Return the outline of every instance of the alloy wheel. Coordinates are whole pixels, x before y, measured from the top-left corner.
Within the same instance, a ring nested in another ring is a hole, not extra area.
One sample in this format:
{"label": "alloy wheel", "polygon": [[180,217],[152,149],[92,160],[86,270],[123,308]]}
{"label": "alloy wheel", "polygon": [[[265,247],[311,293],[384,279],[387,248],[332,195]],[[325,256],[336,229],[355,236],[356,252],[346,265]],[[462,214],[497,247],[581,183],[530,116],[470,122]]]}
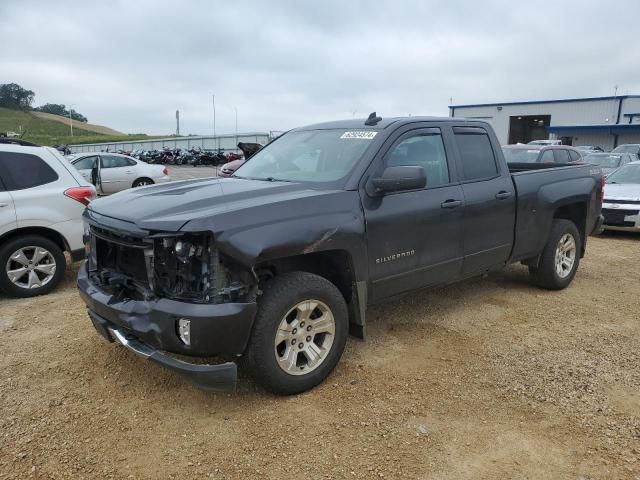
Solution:
{"label": "alloy wheel", "polygon": [[318,300],[310,299],[299,303],[289,310],[280,323],[277,330],[274,343],[274,350],[277,362],[280,368],[290,375],[302,375],[307,374],[320,366],[328,356],[334,341],[336,325],[334,315],[326,304]]}
{"label": "alloy wheel", "polygon": [[571,272],[576,259],[576,255],[577,251],[575,239],[570,233],[564,233],[558,242],[555,254],[555,267],[557,275],[561,278],[566,278]]}
{"label": "alloy wheel", "polygon": [[56,270],[56,262],[54,257],[51,252],[44,248],[39,246],[25,246],[14,252],[9,258],[6,265],[6,273],[10,281],[15,285],[24,289],[35,289],[43,287],[47,284],[54,278]]}

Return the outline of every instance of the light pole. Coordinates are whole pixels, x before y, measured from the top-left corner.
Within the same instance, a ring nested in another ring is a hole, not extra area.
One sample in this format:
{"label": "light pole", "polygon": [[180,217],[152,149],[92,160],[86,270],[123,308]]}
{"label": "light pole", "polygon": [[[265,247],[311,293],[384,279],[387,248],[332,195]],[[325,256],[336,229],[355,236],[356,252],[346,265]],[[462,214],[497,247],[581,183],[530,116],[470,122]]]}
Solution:
{"label": "light pole", "polygon": [[71,112],[72,108],[75,104],[73,104],[69,106],[69,111],[68,109],[69,115],[70,135],[73,136],[73,128]]}
{"label": "light pole", "polygon": [[235,142],[236,148],[237,150],[238,136],[238,111],[237,107],[234,107],[235,113]]}

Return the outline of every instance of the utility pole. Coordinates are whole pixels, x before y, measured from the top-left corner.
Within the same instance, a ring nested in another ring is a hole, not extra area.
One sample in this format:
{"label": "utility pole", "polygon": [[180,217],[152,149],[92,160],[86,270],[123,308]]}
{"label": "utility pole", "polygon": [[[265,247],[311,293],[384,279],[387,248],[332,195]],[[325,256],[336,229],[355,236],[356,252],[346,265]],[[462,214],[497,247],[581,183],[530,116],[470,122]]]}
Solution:
{"label": "utility pole", "polygon": [[176,136],[180,136],[180,129],[179,114],[179,110],[176,110]]}
{"label": "utility pole", "polygon": [[216,129],[216,114],[215,99],[215,95],[212,95],[213,115],[213,128],[214,142],[216,142],[216,148],[218,145]]}
{"label": "utility pole", "polygon": [[238,137],[238,112],[237,107],[234,107],[235,113],[235,143],[237,149]]}
{"label": "utility pole", "polygon": [[73,131],[72,114],[71,116],[72,107],[76,104],[73,104],[69,106],[69,111],[68,109],[69,115],[70,134],[72,137],[73,135]]}

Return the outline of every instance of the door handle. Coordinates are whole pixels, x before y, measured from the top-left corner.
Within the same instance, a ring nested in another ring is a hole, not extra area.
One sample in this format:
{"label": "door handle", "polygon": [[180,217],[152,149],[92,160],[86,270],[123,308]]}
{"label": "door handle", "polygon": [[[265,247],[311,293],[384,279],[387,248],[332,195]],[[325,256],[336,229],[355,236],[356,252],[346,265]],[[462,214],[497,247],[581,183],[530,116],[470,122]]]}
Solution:
{"label": "door handle", "polygon": [[499,200],[503,200],[508,198],[511,197],[512,193],[513,192],[507,191],[499,191],[495,196],[495,198]]}
{"label": "door handle", "polygon": [[8,206],[8,203],[0,203],[0,208]]}
{"label": "door handle", "polygon": [[462,205],[462,201],[460,200],[449,199],[441,204],[441,208],[456,208]]}

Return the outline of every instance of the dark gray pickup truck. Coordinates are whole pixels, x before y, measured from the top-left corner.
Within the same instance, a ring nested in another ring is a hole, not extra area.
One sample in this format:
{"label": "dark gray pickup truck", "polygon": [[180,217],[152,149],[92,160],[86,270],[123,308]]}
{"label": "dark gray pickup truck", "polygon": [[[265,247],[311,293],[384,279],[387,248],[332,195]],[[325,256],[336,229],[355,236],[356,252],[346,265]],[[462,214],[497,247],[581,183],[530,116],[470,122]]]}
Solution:
{"label": "dark gray pickup truck", "polygon": [[[118,342],[137,353],[185,375],[202,388],[220,391],[235,388],[237,363],[242,362],[258,383],[277,394],[295,394],[317,385],[333,370],[342,353],[349,333],[364,338],[368,305],[423,288],[439,286],[496,270],[516,261],[527,265],[534,283],[546,289],[562,289],[571,283],[585,250],[588,236],[600,227],[603,180],[599,168],[588,165],[529,164],[507,165],[491,127],[485,122],[443,118],[382,118],[372,115],[368,119],[327,123],[291,130],[257,153],[230,178],[201,179],[135,189],[92,202],[85,212],[88,259],[78,275],[78,287],[95,328],[108,340]],[[185,361],[188,356],[223,359],[217,362]]]}

